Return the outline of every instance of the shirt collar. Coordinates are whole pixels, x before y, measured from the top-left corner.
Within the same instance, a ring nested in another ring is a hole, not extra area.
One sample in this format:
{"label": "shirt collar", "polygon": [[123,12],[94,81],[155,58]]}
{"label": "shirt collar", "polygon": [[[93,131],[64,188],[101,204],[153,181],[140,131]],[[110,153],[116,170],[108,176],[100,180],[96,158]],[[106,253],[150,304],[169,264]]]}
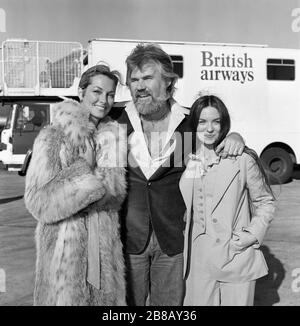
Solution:
{"label": "shirt collar", "polygon": [[203,153],[200,153],[196,154],[190,153],[189,156],[190,159],[192,160],[201,162],[204,166],[210,167],[216,164],[219,164],[220,162],[221,156],[217,155],[218,154],[212,155],[209,159],[209,161],[205,161],[205,157],[204,157]]}
{"label": "shirt collar", "polygon": [[[172,130],[169,129],[170,132],[174,131],[185,117],[185,113],[186,114],[190,113],[188,112],[190,111],[182,107],[172,98],[170,98],[169,103],[170,101],[171,113],[169,126]],[[137,131],[142,131],[141,123],[140,119],[139,114],[132,100],[126,106],[125,110],[131,123],[134,130]]]}

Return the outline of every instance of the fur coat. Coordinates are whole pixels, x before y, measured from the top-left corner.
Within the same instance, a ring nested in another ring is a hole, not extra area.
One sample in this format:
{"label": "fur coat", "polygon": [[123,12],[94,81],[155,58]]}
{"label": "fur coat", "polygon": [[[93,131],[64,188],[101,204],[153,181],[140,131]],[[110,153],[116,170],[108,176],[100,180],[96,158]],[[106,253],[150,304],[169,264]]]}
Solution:
{"label": "fur coat", "polygon": [[[127,148],[125,134],[119,124],[107,117],[101,121],[96,129],[89,121],[89,112],[82,108],[80,104],[71,100],[55,105],[53,123],[42,130],[36,139],[33,148],[33,155],[27,172],[24,198],[27,209],[38,221],[35,238],[37,251],[36,272],[36,280],[34,294],[34,305],[125,305],[125,297],[124,262],[119,232],[119,220],[118,211],[126,194],[125,170],[124,166],[116,165],[116,161],[125,162],[127,155]],[[95,288],[87,282],[88,239],[89,235],[88,222],[91,214],[98,214],[99,231],[100,289]],[[79,156],[80,151],[85,150],[87,140],[95,144],[96,158],[96,165],[93,169],[87,161]]]}

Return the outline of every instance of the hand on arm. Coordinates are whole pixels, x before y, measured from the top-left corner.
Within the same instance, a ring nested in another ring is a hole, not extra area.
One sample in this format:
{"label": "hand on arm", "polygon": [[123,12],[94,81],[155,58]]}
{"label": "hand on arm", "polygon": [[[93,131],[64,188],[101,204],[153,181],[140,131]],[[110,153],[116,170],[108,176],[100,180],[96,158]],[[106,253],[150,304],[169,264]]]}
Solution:
{"label": "hand on arm", "polygon": [[225,158],[229,156],[234,156],[242,155],[245,145],[245,143],[243,139],[240,134],[236,133],[231,133],[217,146],[216,151],[217,154],[220,154],[221,157]]}

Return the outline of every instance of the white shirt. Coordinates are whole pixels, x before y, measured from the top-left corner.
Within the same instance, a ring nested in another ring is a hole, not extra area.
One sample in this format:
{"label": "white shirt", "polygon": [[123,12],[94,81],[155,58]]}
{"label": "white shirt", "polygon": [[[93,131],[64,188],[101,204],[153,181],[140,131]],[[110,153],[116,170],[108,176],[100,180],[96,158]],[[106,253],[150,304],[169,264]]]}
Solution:
{"label": "white shirt", "polygon": [[169,123],[167,132],[164,138],[164,143],[162,147],[162,150],[159,156],[155,158],[152,158],[149,152],[145,138],[143,132],[141,120],[138,112],[135,107],[133,102],[129,102],[126,106],[125,110],[126,110],[128,117],[134,130],[132,134],[128,137],[128,148],[131,154],[138,164],[146,178],[149,179],[160,166],[168,159],[175,149],[176,145],[176,139],[172,142],[170,141],[176,129],[184,118],[185,114],[189,112],[188,110],[181,107],[178,103],[171,99],[171,109]]}

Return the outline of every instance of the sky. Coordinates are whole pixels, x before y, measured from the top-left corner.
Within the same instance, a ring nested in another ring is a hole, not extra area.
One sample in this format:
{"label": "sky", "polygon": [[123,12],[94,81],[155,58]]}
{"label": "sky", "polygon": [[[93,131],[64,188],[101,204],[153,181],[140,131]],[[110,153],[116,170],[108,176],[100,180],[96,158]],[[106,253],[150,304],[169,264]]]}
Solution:
{"label": "sky", "polygon": [[10,38],[25,38],[29,40],[77,41],[86,46],[89,40],[93,38],[115,38],[147,40],[182,41],[255,44],[266,44],[271,47],[294,48],[300,48],[300,0],[0,0],[0,42]]}

